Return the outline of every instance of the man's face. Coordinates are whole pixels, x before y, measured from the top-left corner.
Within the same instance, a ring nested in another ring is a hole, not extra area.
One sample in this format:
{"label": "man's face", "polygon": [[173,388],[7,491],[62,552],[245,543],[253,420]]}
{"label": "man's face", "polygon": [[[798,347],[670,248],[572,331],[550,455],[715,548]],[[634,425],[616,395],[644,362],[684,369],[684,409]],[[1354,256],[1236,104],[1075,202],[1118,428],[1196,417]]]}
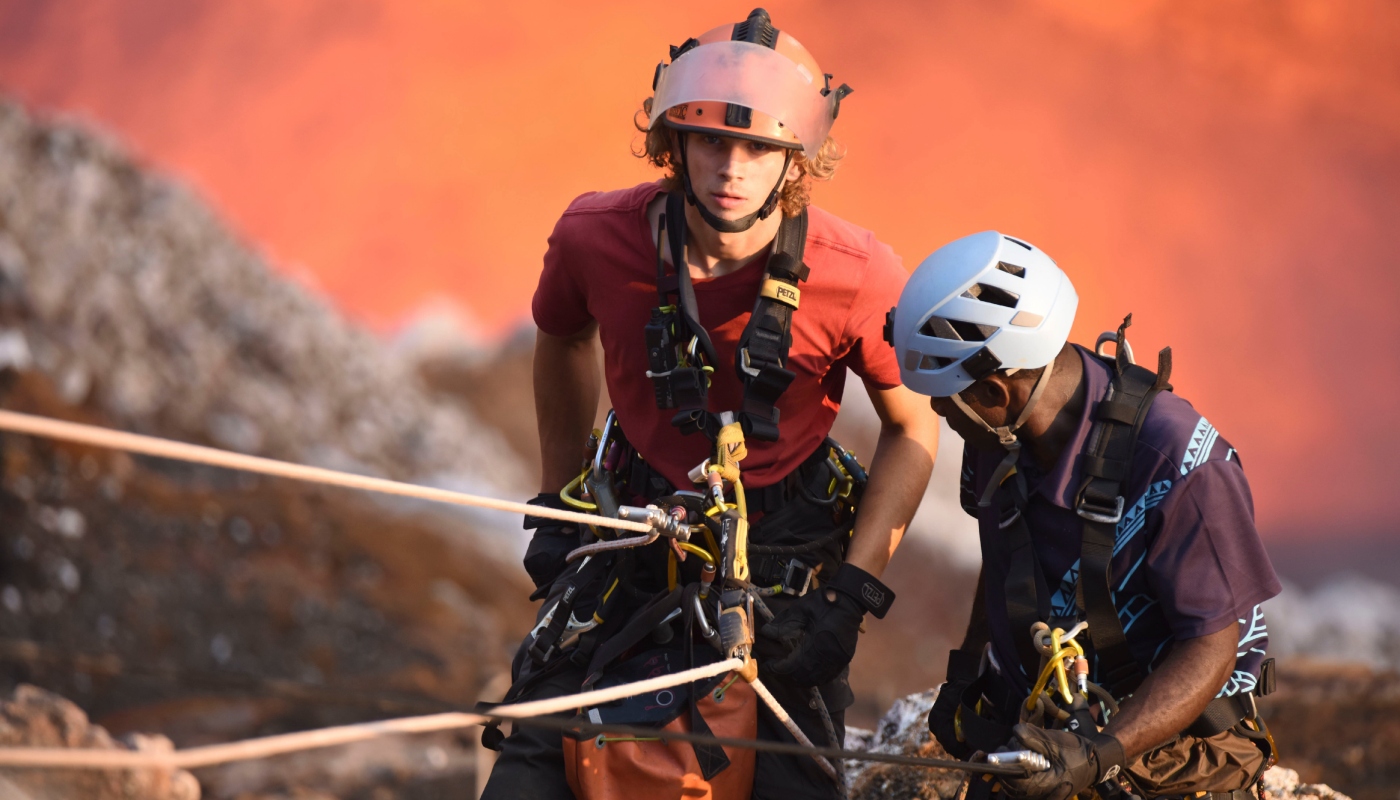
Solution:
{"label": "man's face", "polygon": [[[686,158],[692,187],[699,202],[721,219],[736,220],[758,211],[782,176],[787,154],[784,149],[774,145],[717,135],[690,133],[686,143]],[[795,179],[798,166],[791,165],[788,178]]]}
{"label": "man's face", "polygon": [[[998,437],[973,420],[949,397],[932,397],[931,407],[966,443],[979,450],[988,451],[998,451],[1002,449]],[[1006,424],[1006,406],[986,405],[997,395],[979,381],[960,393],[959,397],[989,425],[996,427]]]}

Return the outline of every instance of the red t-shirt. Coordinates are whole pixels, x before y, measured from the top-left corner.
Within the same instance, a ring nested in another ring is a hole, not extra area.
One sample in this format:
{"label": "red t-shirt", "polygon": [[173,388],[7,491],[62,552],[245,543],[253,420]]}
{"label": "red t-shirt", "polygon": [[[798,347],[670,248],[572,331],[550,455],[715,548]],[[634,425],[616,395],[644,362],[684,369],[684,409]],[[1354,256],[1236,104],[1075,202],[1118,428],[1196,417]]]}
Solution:
{"label": "red t-shirt", "polygon": [[[656,408],[643,332],[656,302],[656,247],[644,209],[662,188],[651,182],[625,190],[584,194],[571,203],[552,233],[531,310],[541,331],[558,337],[575,334],[596,319],[605,356],[605,375],[610,397],[627,438],[648,462],[679,488],[690,487],[688,472],[709,456],[711,444],[703,434],[683,435],[670,422],[676,411]],[[792,341],[787,367],[797,375],[778,403],[780,438],[777,442],[750,441],[742,467],[746,485],[760,487],[777,482],[800,464],[828,434],[840,405],[848,368],[878,388],[899,386],[900,376],[893,349],[881,339],[884,320],[908,277],[898,257],[871,233],[812,206],[803,261],[810,269],[809,279],[801,284],[801,305],[793,316]],[[739,409],[744,388],[733,367],[737,342],[748,322],[767,262],[762,255],[735,272],[694,283],[700,323],[708,330],[718,357],[709,394],[709,410],[719,412]]]}

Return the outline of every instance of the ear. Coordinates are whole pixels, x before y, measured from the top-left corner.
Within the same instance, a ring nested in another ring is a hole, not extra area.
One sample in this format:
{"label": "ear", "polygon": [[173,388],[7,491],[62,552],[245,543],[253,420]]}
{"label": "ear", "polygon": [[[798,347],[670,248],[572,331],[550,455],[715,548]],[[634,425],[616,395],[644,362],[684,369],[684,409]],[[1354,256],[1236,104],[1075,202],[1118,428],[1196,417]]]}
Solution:
{"label": "ear", "polygon": [[789,166],[785,178],[785,182],[790,184],[800,180],[805,173],[803,162],[798,158],[794,158],[792,163]]}
{"label": "ear", "polygon": [[975,383],[966,391],[970,396],[969,400],[986,409],[1004,409],[1009,406],[1011,394],[1007,380],[1003,375],[993,374]]}

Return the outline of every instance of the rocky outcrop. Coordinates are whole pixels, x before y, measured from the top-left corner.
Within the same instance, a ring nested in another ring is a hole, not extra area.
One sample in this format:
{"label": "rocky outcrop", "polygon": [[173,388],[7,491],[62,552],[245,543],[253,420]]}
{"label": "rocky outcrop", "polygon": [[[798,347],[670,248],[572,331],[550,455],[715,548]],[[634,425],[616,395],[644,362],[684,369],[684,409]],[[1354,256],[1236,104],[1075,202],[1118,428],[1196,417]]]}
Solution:
{"label": "rocky outcrop", "polygon": [[[847,762],[847,777],[850,800],[957,800],[961,795],[966,773],[863,762]],[[940,690],[934,689],[899,699],[882,718],[875,730],[848,729],[846,745],[849,749],[933,758],[949,758],[946,753],[931,735],[927,726],[927,715]],[[1325,785],[1302,782],[1295,770],[1276,766],[1265,773],[1261,782],[1267,800],[1351,800],[1348,796]]]}
{"label": "rocky outcrop", "polygon": [[[957,800],[966,777],[964,772],[924,769],[877,763],[850,761],[845,765],[850,800],[884,800],[888,798],[917,798],[921,800]],[[898,699],[880,720],[875,730],[848,729],[846,744],[848,749],[940,759],[951,758],[930,734],[927,725],[927,714],[939,690],[935,689]]]}
{"label": "rocky outcrop", "polygon": [[[19,800],[30,798],[49,800],[200,800],[200,784],[185,770],[153,769],[133,770],[43,770],[7,769],[0,778],[0,798]],[[114,740],[103,727],[92,725],[82,710],[64,698],[30,685],[19,685],[10,697],[0,702],[0,746],[49,747],[167,752],[174,748],[165,736],[130,735],[122,741]]]}
{"label": "rocky outcrop", "polygon": [[200,201],[178,183],[142,170],[113,143],[71,125],[36,122],[15,104],[0,102],[0,366],[34,367],[50,377],[67,403],[92,407],[124,428],[269,456],[408,479],[499,489],[520,485],[524,474],[496,434],[462,407],[434,400],[409,368],[373,335],[350,324],[307,287],[271,274],[265,259],[230,233]]}
{"label": "rocky outcrop", "polygon": [[[0,690],[31,682],[70,698],[115,734],[158,730],[183,747],[355,721],[468,707],[503,670],[534,614],[517,550],[524,537],[518,516],[445,514],[423,503],[385,502],[363,494],[149,459],[26,436],[0,435]],[[142,171],[113,144],[71,125],[39,122],[0,100],[0,402],[6,409],[87,422],[280,458],[505,496],[522,496],[519,460],[470,409],[435,396],[389,346],[340,317],[313,292],[274,273],[182,187]],[[438,781],[447,797],[472,781],[471,740],[448,737],[377,749],[370,759],[328,749],[281,761],[198,770],[207,797],[324,791],[338,797],[419,796]],[[43,797],[69,796],[23,783],[38,776],[16,771],[0,789]],[[137,780],[132,775],[89,773],[81,780]],[[126,797],[166,797],[144,783]]]}

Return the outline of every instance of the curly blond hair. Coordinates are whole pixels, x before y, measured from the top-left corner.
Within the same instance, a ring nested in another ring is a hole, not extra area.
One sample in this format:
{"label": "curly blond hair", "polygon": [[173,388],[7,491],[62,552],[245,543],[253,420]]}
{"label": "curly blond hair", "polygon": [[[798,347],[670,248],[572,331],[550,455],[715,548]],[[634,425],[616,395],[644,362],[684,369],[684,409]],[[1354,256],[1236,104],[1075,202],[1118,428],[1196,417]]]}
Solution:
{"label": "curly blond hair", "polygon": [[[797,180],[786,183],[780,192],[779,207],[786,218],[797,216],[810,202],[811,183],[816,180],[826,181],[833,177],[845,150],[833,137],[827,136],[814,159],[809,159],[800,150],[794,154],[793,163],[799,167],[802,176]],[[634,116],[634,126],[645,135],[640,149],[634,149],[633,154],[666,171],[662,183],[668,192],[682,188],[678,160],[672,152],[672,131],[662,123],[649,130],[646,123],[650,116],[653,98],[643,100],[642,109]]]}

